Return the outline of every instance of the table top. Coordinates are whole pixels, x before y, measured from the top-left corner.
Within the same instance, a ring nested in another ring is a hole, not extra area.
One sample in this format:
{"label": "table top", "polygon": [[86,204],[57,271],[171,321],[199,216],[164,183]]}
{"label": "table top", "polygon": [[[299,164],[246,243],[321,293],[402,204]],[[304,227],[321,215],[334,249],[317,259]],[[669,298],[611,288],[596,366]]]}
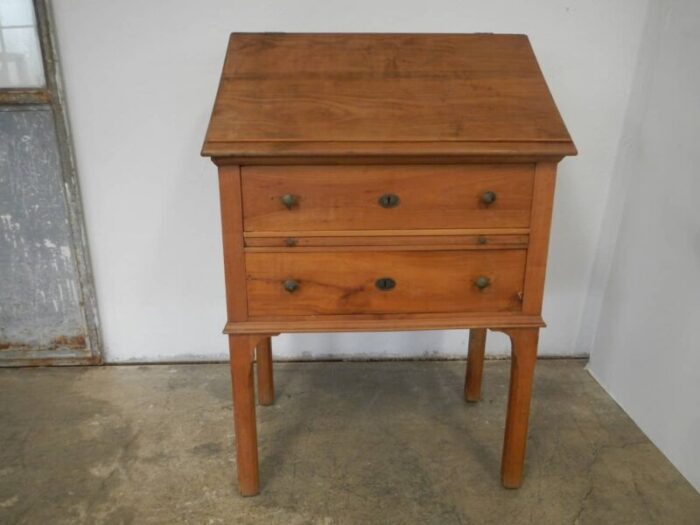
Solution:
{"label": "table top", "polygon": [[213,157],[318,156],[356,155],[536,155],[560,157],[577,152],[549,91],[526,35],[466,34],[232,34],[230,38],[222,75],[202,154]]}

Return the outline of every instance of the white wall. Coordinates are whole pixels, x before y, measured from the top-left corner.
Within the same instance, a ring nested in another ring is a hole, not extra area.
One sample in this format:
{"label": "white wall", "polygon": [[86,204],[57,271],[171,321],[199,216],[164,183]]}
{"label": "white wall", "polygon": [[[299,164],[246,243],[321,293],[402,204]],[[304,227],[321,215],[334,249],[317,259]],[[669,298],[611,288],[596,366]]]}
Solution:
{"label": "white wall", "polygon": [[[507,0],[484,2],[458,0],[426,2],[356,0],[345,2],[303,0],[289,3],[269,0],[191,2],[187,0],[55,0],[54,11],[74,139],[108,361],[226,358],[226,340],[220,333],[224,319],[224,294],[215,167],[199,155],[229,31],[417,32],[513,32],[529,34],[551,88],[581,154],[560,164],[544,317],[550,324],[541,337],[541,353],[563,355],[578,353],[576,345],[610,180],[613,172],[648,0],[542,1],[536,3]],[[338,355],[409,356],[428,354],[465,355],[467,333],[463,331],[438,333],[296,336],[278,338],[275,355],[285,357]],[[506,352],[506,338],[494,333],[488,347],[493,354]]]}
{"label": "white wall", "polygon": [[[615,243],[606,242],[600,255],[603,260],[612,260],[611,269],[605,283],[597,334],[594,341],[589,370],[695,487],[700,490],[700,295],[700,86],[700,4],[695,0],[665,0],[656,3],[650,11],[644,39],[651,47],[640,62],[638,78],[632,95],[630,124],[621,143],[618,192],[611,197],[606,223],[617,226],[611,235],[617,239]],[[605,251],[612,243],[612,256]]]}

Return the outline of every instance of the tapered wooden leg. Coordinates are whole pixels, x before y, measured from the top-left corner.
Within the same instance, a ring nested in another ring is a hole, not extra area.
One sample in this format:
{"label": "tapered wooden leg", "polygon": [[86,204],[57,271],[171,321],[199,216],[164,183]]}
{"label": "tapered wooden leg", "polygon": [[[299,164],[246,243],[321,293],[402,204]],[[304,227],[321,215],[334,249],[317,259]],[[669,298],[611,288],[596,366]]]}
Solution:
{"label": "tapered wooden leg", "polygon": [[259,490],[259,483],[254,385],[253,370],[253,352],[257,338],[252,336],[234,335],[229,335],[230,363],[232,381],[234,418],[236,442],[237,470],[241,495],[250,496],[258,494]]}
{"label": "tapered wooden leg", "polygon": [[274,388],[271,345],[271,337],[264,337],[259,341],[256,350],[258,399],[259,405],[272,405],[274,402]]}
{"label": "tapered wooden leg", "polygon": [[512,346],[511,375],[501,469],[502,485],[507,488],[517,488],[521,485],[523,474],[527,437],[529,413],[535,365],[536,360],[539,329],[511,329],[506,332],[510,335]]}
{"label": "tapered wooden leg", "polygon": [[466,401],[473,402],[478,401],[480,397],[483,369],[486,338],[486,329],[471,329],[469,333],[468,355],[467,360],[464,390],[464,396]]}

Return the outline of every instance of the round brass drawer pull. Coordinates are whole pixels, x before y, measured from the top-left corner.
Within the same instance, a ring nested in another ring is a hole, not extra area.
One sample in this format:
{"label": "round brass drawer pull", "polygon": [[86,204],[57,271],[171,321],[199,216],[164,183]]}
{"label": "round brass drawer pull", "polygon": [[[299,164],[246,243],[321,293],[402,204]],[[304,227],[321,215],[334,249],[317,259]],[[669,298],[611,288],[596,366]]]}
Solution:
{"label": "round brass drawer pull", "polygon": [[385,278],[380,278],[376,280],[375,285],[379,290],[384,291],[389,291],[396,287],[396,282],[392,278],[384,277]]}
{"label": "round brass drawer pull", "polygon": [[481,201],[488,206],[495,202],[497,197],[495,192],[491,191],[487,191],[483,193],[481,197]]}
{"label": "round brass drawer pull", "polygon": [[298,202],[298,197],[294,195],[290,194],[285,194],[280,199],[283,205],[288,209],[290,209],[295,206]]}
{"label": "round brass drawer pull", "polygon": [[488,277],[484,276],[479,276],[474,280],[474,284],[479,290],[483,290],[489,286],[490,286],[491,282],[491,281]]}
{"label": "round brass drawer pull", "polygon": [[299,287],[299,282],[295,280],[291,279],[283,281],[283,286],[286,292],[291,293],[295,292]]}
{"label": "round brass drawer pull", "polygon": [[379,197],[378,202],[383,208],[392,208],[397,206],[400,202],[398,195],[392,194],[385,194]]}

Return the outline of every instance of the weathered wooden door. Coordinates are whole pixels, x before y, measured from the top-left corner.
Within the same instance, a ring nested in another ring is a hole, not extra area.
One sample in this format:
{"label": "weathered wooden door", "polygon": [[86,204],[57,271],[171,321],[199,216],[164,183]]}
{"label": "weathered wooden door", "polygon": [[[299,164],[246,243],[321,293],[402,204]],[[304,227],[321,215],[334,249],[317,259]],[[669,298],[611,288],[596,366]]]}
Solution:
{"label": "weathered wooden door", "polygon": [[56,52],[47,0],[1,0],[0,5],[0,365],[87,364],[99,363],[101,354],[97,312],[82,215],[82,209],[68,126],[64,110]]}

